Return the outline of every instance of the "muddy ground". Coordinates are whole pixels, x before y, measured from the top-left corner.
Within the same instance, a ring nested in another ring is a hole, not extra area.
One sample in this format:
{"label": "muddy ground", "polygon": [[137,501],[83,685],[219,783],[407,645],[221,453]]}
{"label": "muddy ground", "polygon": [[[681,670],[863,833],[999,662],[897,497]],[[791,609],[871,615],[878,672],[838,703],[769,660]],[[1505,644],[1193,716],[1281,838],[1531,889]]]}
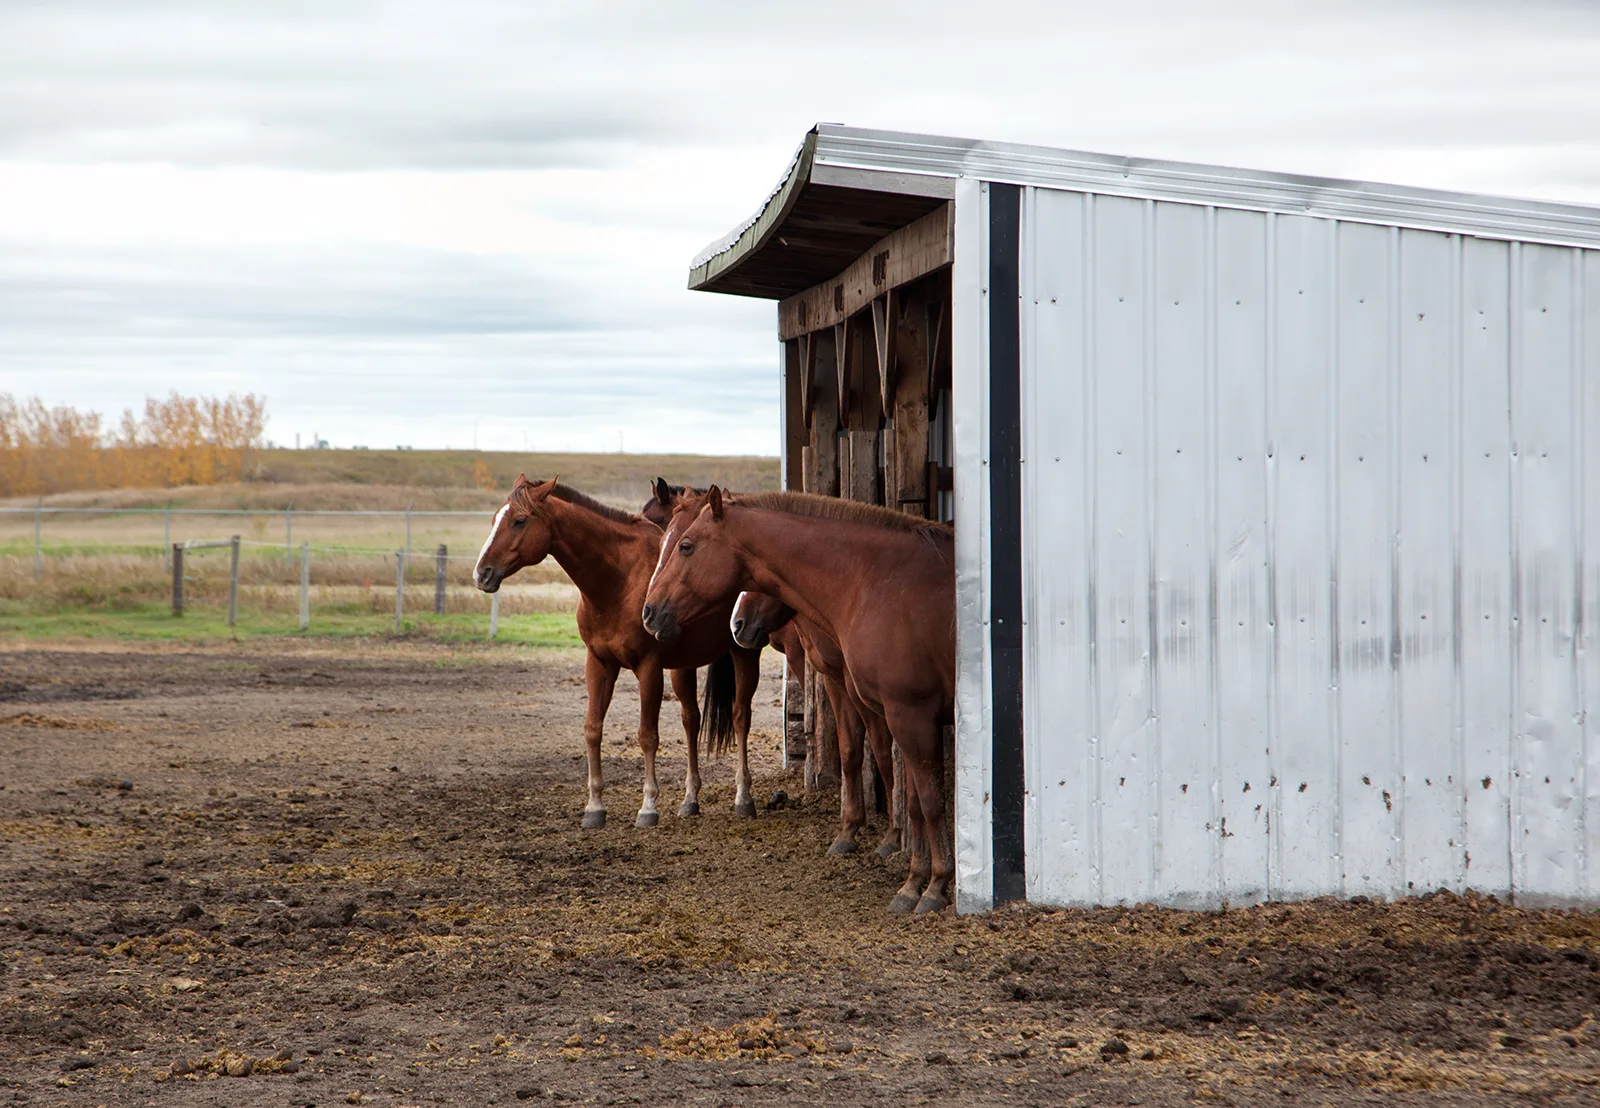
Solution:
{"label": "muddy ground", "polygon": [[[783,788],[795,802],[745,822],[732,818],[728,763],[713,763],[704,816],[634,830],[639,778],[631,678],[620,684],[607,743],[610,827],[581,832],[581,662],[576,656],[405,643],[325,646],[251,644],[198,647],[0,649],[0,1105],[246,1105],[579,1103],[798,1104],[1087,1104],[1439,1102],[1600,1103],[1600,918],[1437,895],[1395,904],[1271,905],[1222,913],[1005,910],[987,918],[894,919],[883,911],[900,877],[872,856],[824,857],[838,806],[779,773],[773,670],[759,698],[757,768],[760,799]],[[683,742],[668,704],[663,813],[677,810]]]}

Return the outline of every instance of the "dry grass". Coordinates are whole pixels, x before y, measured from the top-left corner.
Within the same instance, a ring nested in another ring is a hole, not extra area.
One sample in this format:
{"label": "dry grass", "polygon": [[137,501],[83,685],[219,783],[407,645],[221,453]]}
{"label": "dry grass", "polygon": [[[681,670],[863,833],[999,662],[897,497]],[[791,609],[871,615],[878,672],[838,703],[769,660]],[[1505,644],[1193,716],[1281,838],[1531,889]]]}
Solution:
{"label": "dry grass", "polygon": [[[636,508],[648,497],[650,481],[661,475],[676,483],[703,485],[714,482],[749,491],[777,489],[780,463],[775,457],[623,454],[570,454],[439,451],[270,450],[253,453],[256,463],[244,483],[167,489],[122,489],[66,493],[44,497],[45,506],[85,506],[118,509],[172,505],[185,508],[328,509],[429,509],[491,511],[501,503],[519,472],[534,478],[560,474],[563,482],[617,506]],[[33,507],[32,498],[0,500],[4,507]],[[481,487],[476,466],[481,461],[487,471],[489,488]]]}

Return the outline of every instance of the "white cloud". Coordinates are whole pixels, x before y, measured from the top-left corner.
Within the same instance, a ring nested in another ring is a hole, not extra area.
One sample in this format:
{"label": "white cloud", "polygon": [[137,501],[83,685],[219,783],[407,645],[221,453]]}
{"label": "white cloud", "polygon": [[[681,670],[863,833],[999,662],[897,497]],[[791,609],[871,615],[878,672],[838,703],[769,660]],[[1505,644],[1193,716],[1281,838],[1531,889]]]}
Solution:
{"label": "white cloud", "polygon": [[686,293],[688,259],[747,213],[770,188],[805,129],[816,119],[1430,186],[1600,202],[1600,11],[1588,4],[1370,3],[931,3],[752,5],[722,0],[670,5],[479,0],[363,4],[61,0],[0,6],[0,390],[113,409],[169,388],[251,388],[268,394],[276,438],[314,430],[346,442],[464,445],[476,420],[481,444],[614,447],[742,450],[777,448],[771,305]]}

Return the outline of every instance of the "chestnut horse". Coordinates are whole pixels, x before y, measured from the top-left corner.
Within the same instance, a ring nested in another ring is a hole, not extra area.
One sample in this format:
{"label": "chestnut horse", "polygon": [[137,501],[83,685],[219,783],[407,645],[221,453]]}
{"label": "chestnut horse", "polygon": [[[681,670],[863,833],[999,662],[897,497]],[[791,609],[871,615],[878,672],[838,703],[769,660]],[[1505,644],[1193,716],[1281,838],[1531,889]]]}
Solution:
{"label": "chestnut horse", "polygon": [[474,569],[474,583],[491,594],[514,572],[552,555],[580,591],[576,625],[586,647],[587,709],[584,728],[588,759],[588,798],[581,822],[586,829],[605,826],[601,756],[603,725],[620,668],[635,672],[640,692],[639,744],[644,758],[643,800],[635,826],[656,826],[659,789],[655,768],[664,671],[670,671],[688,743],[688,768],[680,816],[698,815],[700,780],[698,754],[701,713],[696,707],[696,666],[711,665],[705,712],[709,747],[718,752],[734,737],[738,755],[734,810],[739,816],[755,816],[748,759],[749,708],[759,678],[759,653],[733,645],[728,627],[731,604],[710,607],[702,618],[686,621],[681,638],[668,646],[645,633],[637,614],[657,559],[663,531],[642,517],[610,507],[557,482],[530,483],[520,474],[504,506],[498,511]]}
{"label": "chestnut horse", "polygon": [[828,633],[839,646],[856,696],[866,708],[882,716],[903,754],[908,784],[920,803],[921,834],[913,836],[908,878],[890,905],[892,911],[936,912],[949,904],[953,866],[944,802],[942,726],[954,720],[955,678],[954,533],[951,528],[880,507],[807,494],[759,493],[726,500],[715,485],[705,495],[681,501],[662,540],[661,555],[641,613],[644,625],[663,643],[673,643],[710,612],[719,611],[742,590],[773,596]]}
{"label": "chestnut horse", "polygon": [[839,646],[825,631],[773,597],[753,592],[740,592],[729,624],[735,643],[754,650],[769,643],[786,655],[793,670],[803,658],[817,674],[835,716],[841,767],[841,829],[827,852],[836,856],[852,853],[858,848],[855,839],[867,820],[862,775],[863,731],[872,746],[875,761],[890,800],[889,825],[875,852],[885,860],[901,848],[893,809],[894,775],[891,740],[884,720],[861,705],[851,691]]}
{"label": "chestnut horse", "polygon": [[[831,637],[774,598],[747,592],[739,595],[729,624],[736,644],[758,650],[769,643],[787,657],[792,672],[800,672],[806,659],[818,674],[834,715],[841,768],[841,830],[827,851],[837,856],[852,853],[857,849],[855,837],[867,821],[861,777],[863,731],[867,733],[888,794],[892,799],[894,783],[891,744],[884,721],[861,707],[846,687],[842,657]],[[653,484],[654,496],[642,506],[639,514],[666,529],[679,500],[707,492],[687,485],[671,485],[659,476]],[[891,807],[888,829],[877,847],[878,856],[887,859],[900,849],[900,837]],[[737,500],[737,494],[727,493],[729,500]]]}

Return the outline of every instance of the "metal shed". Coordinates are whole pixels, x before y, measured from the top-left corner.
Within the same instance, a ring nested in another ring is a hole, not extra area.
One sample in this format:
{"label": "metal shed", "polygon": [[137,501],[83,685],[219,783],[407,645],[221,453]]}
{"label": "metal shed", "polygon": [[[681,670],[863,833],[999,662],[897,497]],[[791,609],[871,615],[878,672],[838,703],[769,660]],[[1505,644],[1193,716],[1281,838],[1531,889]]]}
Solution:
{"label": "metal shed", "polygon": [[1149,902],[1190,907],[1319,896],[1476,889],[1530,903],[1600,903],[1600,743],[1587,710],[1600,692],[1600,209],[820,125],[756,216],[694,262],[690,288],[779,299],[785,482],[956,518],[959,682],[955,785],[958,908],[971,912],[1017,897],[1054,905]]}

